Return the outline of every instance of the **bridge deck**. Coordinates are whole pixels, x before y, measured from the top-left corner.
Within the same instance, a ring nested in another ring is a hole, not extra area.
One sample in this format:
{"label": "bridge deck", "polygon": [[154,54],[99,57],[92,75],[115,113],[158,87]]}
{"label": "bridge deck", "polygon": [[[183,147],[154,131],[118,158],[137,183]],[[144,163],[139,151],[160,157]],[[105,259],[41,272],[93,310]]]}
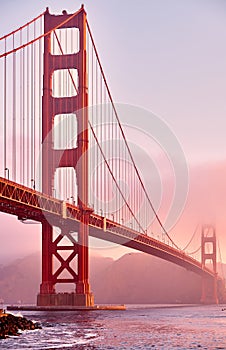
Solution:
{"label": "bridge deck", "polygon": [[[18,216],[20,220],[30,219],[40,222],[47,220],[53,225],[66,227],[70,230],[75,231],[78,229],[81,217],[81,213],[79,208],[71,204],[49,196],[6,179],[0,177],[0,211]],[[150,254],[179,265],[200,275],[204,276],[215,277],[214,272],[207,268],[202,266],[200,262],[187,255],[182,251],[176,249],[166,244],[146,235],[140,233],[96,214],[91,213],[89,217],[90,235],[103,240],[112,242]]]}

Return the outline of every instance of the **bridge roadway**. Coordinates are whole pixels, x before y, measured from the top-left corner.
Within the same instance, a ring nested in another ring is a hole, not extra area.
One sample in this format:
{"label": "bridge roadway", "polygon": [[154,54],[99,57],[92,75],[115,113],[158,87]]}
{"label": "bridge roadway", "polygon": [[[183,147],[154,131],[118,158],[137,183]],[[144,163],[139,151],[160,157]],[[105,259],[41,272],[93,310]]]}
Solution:
{"label": "bridge roadway", "polygon": [[[0,211],[17,216],[19,220],[25,220],[29,219],[41,222],[47,220],[52,225],[64,228],[65,232],[74,231],[76,232],[79,228],[82,215],[81,210],[77,207],[71,204],[44,194],[4,178],[0,177]],[[202,266],[200,262],[187,255],[183,252],[144,234],[142,234],[132,229],[114,222],[106,218],[93,213],[87,208],[87,213],[89,213],[89,234],[94,237],[129,247],[158,257],[176,264],[196,273],[204,277],[208,277],[215,278],[214,272],[207,268]]]}

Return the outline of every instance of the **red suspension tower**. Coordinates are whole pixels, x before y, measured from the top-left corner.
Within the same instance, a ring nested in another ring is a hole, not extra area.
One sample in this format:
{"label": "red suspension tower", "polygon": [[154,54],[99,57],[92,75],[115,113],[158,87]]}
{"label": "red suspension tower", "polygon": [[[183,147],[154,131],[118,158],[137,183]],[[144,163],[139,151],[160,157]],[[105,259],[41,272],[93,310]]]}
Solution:
{"label": "red suspension tower", "polygon": [[[93,296],[90,290],[88,275],[88,217],[90,213],[88,206],[88,160],[87,156],[88,144],[88,116],[87,112],[88,100],[86,44],[86,13],[83,7],[77,13],[70,15],[64,11],[62,15],[51,15],[47,8],[44,18],[44,32],[48,33],[44,39],[44,70],[42,112],[42,192],[52,196],[54,184],[54,176],[57,168],[66,167],[72,167],[76,170],[78,194],[78,205],[80,209],[81,216],[81,220],[78,231],[78,242],[73,242],[73,246],[66,246],[60,243],[64,236],[68,234],[68,229],[66,225],[60,225],[61,233],[53,241],[53,224],[47,220],[42,223],[42,282],[40,286],[40,292],[37,299],[38,306],[65,305],[93,306],[94,302]],[[53,133],[54,119],[56,115],[67,115],[72,113],[76,113],[75,118],[77,118],[77,147],[72,149],[58,150],[53,148]],[[57,27],[60,29],[65,28],[77,28],[79,31],[79,50],[77,53],[57,55],[51,54],[51,31]],[[53,97],[52,77],[55,70],[73,69],[77,69],[78,75],[78,80],[77,95],[69,97]],[[72,293],[56,293],[55,286],[58,283],[71,283],[75,284],[75,291]],[[55,271],[53,271],[53,259],[54,255],[58,260],[61,266]],[[72,278],[59,278],[63,270],[68,271]],[[73,269],[70,264],[75,257],[77,258],[77,269]],[[71,254],[65,260],[61,252],[71,250]]]}
{"label": "red suspension tower", "polygon": [[[203,226],[202,230],[201,243],[201,257],[202,265],[204,266],[206,265],[206,261],[209,260],[212,264],[213,270],[215,274],[214,278],[208,277],[203,277],[202,280],[202,290],[201,303],[206,304],[218,304],[217,287],[217,278],[216,255],[216,236],[215,229],[213,226],[208,225],[204,226]],[[207,245],[209,245],[209,250],[207,249]]]}

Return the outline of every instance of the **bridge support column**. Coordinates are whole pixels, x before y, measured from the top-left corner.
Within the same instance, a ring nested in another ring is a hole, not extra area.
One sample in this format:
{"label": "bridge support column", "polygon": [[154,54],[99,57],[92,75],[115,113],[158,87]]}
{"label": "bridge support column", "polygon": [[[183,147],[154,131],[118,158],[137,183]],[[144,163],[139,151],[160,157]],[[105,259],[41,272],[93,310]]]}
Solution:
{"label": "bridge support column", "polygon": [[216,259],[216,239],[215,228],[212,226],[207,225],[209,226],[203,226],[202,230],[201,243],[201,257],[202,265],[205,266],[207,260],[210,260],[212,264],[215,275],[213,278],[209,277],[202,277],[202,288],[201,303],[206,304],[218,304],[217,286],[217,282]]}
{"label": "bridge support column", "polygon": [[55,290],[52,277],[52,272],[53,268],[52,263],[52,242],[53,230],[51,225],[47,222],[46,222],[42,224],[42,282],[40,286],[40,294],[54,294]]}
{"label": "bridge support column", "polygon": [[[72,240],[73,246],[58,245],[65,235],[70,239],[70,235],[63,217],[62,222],[61,233],[53,242],[53,228],[52,224],[44,223],[42,227],[42,281],[37,303],[41,306],[55,306],[59,305],[74,306],[92,306],[94,303],[93,295],[90,291],[88,267],[89,261],[88,251],[89,253],[88,242],[89,228],[88,224],[90,211],[88,207],[88,111],[87,113],[88,101],[87,70],[86,43],[86,13],[83,7],[73,15],[68,15],[65,10],[62,15],[51,15],[47,9],[44,18],[44,31],[46,35],[44,38],[44,70],[43,89],[42,112],[42,191],[52,197],[54,179],[54,175],[57,168],[64,167],[73,167],[77,175],[78,195],[78,204],[81,215],[80,223],[76,230],[78,234],[78,242]],[[58,150],[53,147],[53,134],[54,119],[56,115],[63,115],[67,116],[71,113],[77,120],[77,148]],[[79,32],[79,49],[78,53],[55,55],[51,51],[51,30],[57,27],[59,29],[78,28]],[[52,78],[54,71],[62,69],[74,69],[78,71],[78,85],[76,88],[76,95],[59,97],[53,97],[52,90]],[[56,293],[55,286],[58,283],[75,283],[75,291],[72,293]],[[53,259],[54,255],[60,263],[60,267],[55,271],[53,271]],[[77,258],[77,271],[70,266],[70,264],[74,258]],[[70,250],[71,248],[72,252],[66,260],[62,251]],[[68,278],[62,277],[63,270],[67,270],[71,276]]]}
{"label": "bridge support column", "polygon": [[78,281],[76,285],[77,302],[80,304],[93,305],[94,303],[94,299],[93,295],[90,291],[89,276],[89,267],[88,244],[88,229],[89,211],[84,210],[80,224],[78,239]]}
{"label": "bridge support column", "polygon": [[[43,243],[42,266],[42,282],[40,286],[40,292],[37,298],[37,306],[51,306],[55,307],[60,306],[94,306],[94,299],[93,295],[90,291],[90,288],[88,280],[88,245],[85,245],[88,236],[86,230],[87,225],[84,226],[84,234],[78,234],[81,238],[76,241],[71,239],[72,245],[66,245],[61,243],[64,237],[65,236],[70,239],[70,232],[67,228],[61,227],[61,233],[53,240],[52,226],[47,223],[44,227],[46,235],[45,236],[46,238]],[[69,292],[57,293],[55,290],[55,284],[62,284],[65,283],[74,283],[74,292]],[[53,258],[56,258],[60,266],[54,270],[53,262]],[[77,268],[70,265],[73,261],[74,263],[77,257]],[[84,216],[84,221],[88,220],[89,211]],[[67,252],[67,258],[65,258],[63,252]],[[63,275],[66,270],[68,276],[66,277]],[[87,252],[83,252],[84,248]]]}

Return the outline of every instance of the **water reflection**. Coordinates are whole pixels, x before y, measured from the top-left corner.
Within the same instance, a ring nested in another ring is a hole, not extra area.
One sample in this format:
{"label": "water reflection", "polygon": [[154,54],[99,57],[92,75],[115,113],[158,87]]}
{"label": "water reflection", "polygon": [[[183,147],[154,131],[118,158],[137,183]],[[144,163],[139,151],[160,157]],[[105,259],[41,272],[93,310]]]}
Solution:
{"label": "water reflection", "polygon": [[130,349],[192,349],[196,348],[207,349],[226,349],[226,342],[225,338],[226,330],[226,321],[225,314],[217,307],[199,307],[167,308],[163,307],[155,308],[147,306],[142,308],[136,307],[128,308],[127,311],[99,311],[99,310],[87,312],[52,312],[26,313],[24,316],[42,323],[43,329],[32,332],[24,332],[20,337],[3,340],[0,344],[0,349],[32,349],[36,350],[55,349],[69,350],[73,349],[102,350],[109,349],[113,350]]}

